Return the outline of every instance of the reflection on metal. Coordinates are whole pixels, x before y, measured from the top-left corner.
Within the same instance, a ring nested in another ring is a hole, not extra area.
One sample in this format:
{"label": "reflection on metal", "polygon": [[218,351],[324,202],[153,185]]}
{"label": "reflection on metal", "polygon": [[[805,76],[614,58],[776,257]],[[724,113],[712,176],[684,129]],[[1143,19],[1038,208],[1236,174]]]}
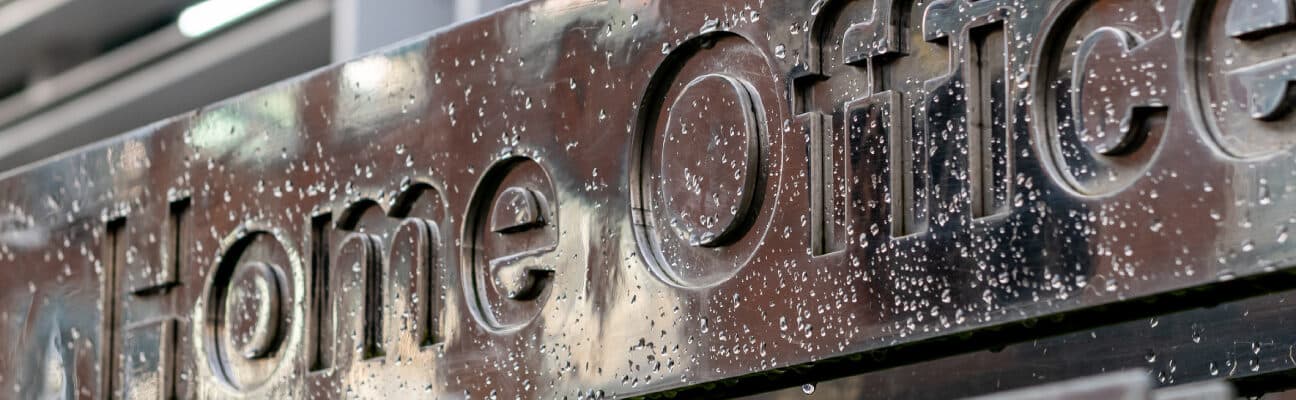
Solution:
{"label": "reflection on metal", "polygon": [[1231,387],[1226,382],[1212,381],[1154,391],[1151,379],[1142,371],[1127,371],[1079,379],[974,398],[974,400],[1231,400],[1236,398]]}
{"label": "reflection on metal", "polygon": [[0,383],[16,397],[342,398],[347,397],[538,398],[618,398],[667,392],[680,397],[740,395],[850,375],[864,382],[907,382],[904,388],[868,385],[874,397],[939,398],[975,395],[1129,368],[1147,368],[1162,387],[1230,377],[1247,394],[1291,387],[1272,377],[1291,370],[1289,317],[1296,249],[1287,243],[1296,212],[1292,180],[1292,19],[1253,11],[1270,0],[868,0],[729,2],[608,2],[551,0],[526,3],[363,59],[316,72],[0,177]]}

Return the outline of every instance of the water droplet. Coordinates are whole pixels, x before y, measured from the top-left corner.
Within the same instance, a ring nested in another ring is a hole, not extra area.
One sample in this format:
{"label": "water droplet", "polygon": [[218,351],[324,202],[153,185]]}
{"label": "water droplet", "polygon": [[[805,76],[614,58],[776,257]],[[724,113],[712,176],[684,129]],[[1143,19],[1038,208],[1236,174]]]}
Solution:
{"label": "water droplet", "polygon": [[816,388],[815,384],[811,383],[806,383],[801,386],[802,392],[808,395],[814,393],[816,389]]}

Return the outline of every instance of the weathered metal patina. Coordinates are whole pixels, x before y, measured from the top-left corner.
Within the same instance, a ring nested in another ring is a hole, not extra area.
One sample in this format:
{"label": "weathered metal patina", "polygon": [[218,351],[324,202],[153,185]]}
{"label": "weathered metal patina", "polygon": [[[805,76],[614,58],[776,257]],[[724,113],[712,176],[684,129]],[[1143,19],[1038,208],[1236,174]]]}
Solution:
{"label": "weathered metal patina", "polygon": [[1296,18],[1291,0],[896,0],[630,1],[552,0],[530,2],[3,175],[0,190],[0,397],[153,398],[617,398],[657,394],[728,396],[850,375],[872,388],[859,396],[949,398],[1134,367],[1150,368],[1161,386],[1226,377],[1275,389],[1269,377],[1296,368],[1289,354],[1296,337],[1283,329],[1296,310],[1286,299],[1296,258],[1287,233],[1296,220],[1296,118],[1291,111],[1296,70]]}

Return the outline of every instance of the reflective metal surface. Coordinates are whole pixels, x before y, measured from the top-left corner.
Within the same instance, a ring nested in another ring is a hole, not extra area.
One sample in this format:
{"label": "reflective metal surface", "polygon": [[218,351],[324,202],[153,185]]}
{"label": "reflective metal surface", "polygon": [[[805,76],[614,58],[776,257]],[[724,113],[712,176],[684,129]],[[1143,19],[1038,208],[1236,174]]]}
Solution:
{"label": "reflective metal surface", "polygon": [[[1296,334],[1286,327],[1296,315],[1296,310],[1290,302],[1292,292],[1282,292],[1201,308],[1172,313],[1032,340],[921,362],[896,360],[906,364],[881,371],[834,379],[822,372],[801,374],[796,370],[782,375],[782,385],[792,388],[743,398],[753,400],[814,399],[889,399],[930,400],[993,394],[1006,390],[1080,379],[1117,370],[1135,370],[1151,383],[1175,388],[1198,382],[1226,379],[1237,386],[1239,393],[1267,400],[1289,398],[1269,392],[1291,388],[1290,373],[1296,364],[1290,357]],[[902,355],[894,353],[864,357],[854,363],[884,363]]]}
{"label": "reflective metal surface", "polygon": [[[490,16],[148,127],[0,177],[0,384],[15,397],[352,398],[618,398],[667,392],[679,396],[727,396],[798,384],[807,376],[899,377],[907,371],[936,382],[968,352],[1072,332],[1123,332],[1130,338],[1156,337],[1156,324],[1101,326],[1179,311],[1175,335],[1197,324],[1251,321],[1212,304],[1263,304],[1291,289],[1294,248],[1286,243],[1294,215],[1290,97],[1293,20],[1286,0],[1017,0],[684,2],[551,0],[519,4]],[[1285,319],[1277,314],[1231,336],[1279,335]],[[1107,368],[1102,357],[1087,352],[1054,362],[1066,367]],[[1030,376],[1026,356],[979,367]],[[1197,370],[1159,385],[1205,380],[1217,374]],[[1254,376],[1289,370],[1295,362],[1253,368]]]}
{"label": "reflective metal surface", "polygon": [[1224,382],[1214,381],[1153,391],[1151,381],[1145,374],[1139,371],[1127,371],[1061,382],[986,396],[977,396],[974,400],[1084,400],[1088,399],[1097,400],[1117,399],[1128,400],[1228,400],[1236,398],[1231,388]]}

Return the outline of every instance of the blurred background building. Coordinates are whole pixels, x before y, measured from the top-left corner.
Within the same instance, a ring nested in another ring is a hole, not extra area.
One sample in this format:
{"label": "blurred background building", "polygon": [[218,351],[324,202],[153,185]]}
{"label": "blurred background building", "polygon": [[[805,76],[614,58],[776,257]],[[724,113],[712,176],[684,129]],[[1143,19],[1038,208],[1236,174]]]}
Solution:
{"label": "blurred background building", "polygon": [[396,41],[502,7],[517,0],[0,0],[0,121],[0,171],[5,171],[338,61],[346,60]]}

